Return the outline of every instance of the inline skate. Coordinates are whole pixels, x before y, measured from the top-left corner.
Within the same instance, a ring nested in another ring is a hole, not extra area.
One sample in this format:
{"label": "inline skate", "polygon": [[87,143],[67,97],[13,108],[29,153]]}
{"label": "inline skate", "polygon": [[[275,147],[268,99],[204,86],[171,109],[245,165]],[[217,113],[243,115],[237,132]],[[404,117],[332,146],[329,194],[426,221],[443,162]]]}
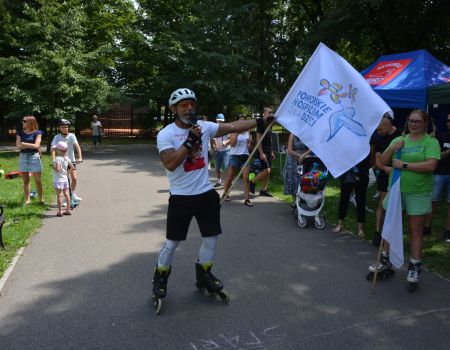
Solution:
{"label": "inline skate", "polygon": [[228,295],[223,290],[223,283],[216,277],[211,273],[212,264],[201,264],[197,262],[195,266],[196,270],[196,285],[199,291],[203,293],[206,291],[208,292],[210,296],[215,297],[217,294],[226,304],[230,300]]}
{"label": "inline skate", "polygon": [[416,291],[418,287],[419,277],[420,272],[421,274],[421,267],[422,263],[419,261],[415,263],[409,262],[408,270],[408,274],[406,279],[407,281],[407,288],[410,293]]}
{"label": "inline skate", "polygon": [[171,272],[171,267],[167,268],[156,267],[155,269],[153,281],[153,304],[155,311],[157,315],[161,312],[163,302],[161,301],[166,297],[167,291],[167,284],[168,278]]}
{"label": "inline skate", "polygon": [[367,276],[366,275],[366,279],[370,281],[374,278],[375,272],[377,272],[377,280],[379,279],[383,279],[394,275],[395,271],[392,269],[392,265],[390,261],[388,256],[384,254],[382,254],[379,265],[378,266],[378,272],[377,269],[377,264],[370,265],[369,268],[369,272]]}

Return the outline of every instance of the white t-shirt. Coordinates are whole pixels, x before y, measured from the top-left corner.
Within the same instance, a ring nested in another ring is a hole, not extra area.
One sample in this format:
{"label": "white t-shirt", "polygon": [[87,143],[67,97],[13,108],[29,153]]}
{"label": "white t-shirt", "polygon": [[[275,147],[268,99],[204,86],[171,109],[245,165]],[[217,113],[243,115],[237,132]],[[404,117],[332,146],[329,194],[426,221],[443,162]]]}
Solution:
{"label": "white t-shirt", "polygon": [[228,143],[227,145],[223,146],[223,142],[228,141],[229,139],[229,135],[224,135],[224,136],[216,138],[214,138],[215,142],[217,146],[217,150],[218,152],[222,152],[225,151],[230,150],[230,144]]}
{"label": "white t-shirt", "polygon": [[92,135],[95,136],[101,135],[100,134],[100,128],[102,128],[102,126],[101,122],[97,120],[94,124],[94,122],[91,122]]}
{"label": "white t-shirt", "polygon": [[230,151],[230,155],[242,155],[246,154],[249,155],[248,147],[247,146],[248,140],[250,137],[250,135],[248,131],[245,132],[238,135],[237,140],[235,146],[232,146]]}
{"label": "white t-shirt", "polygon": [[[202,143],[197,145],[191,149],[183,162],[173,171],[165,170],[169,180],[170,189],[170,193],[174,195],[195,195],[204,193],[212,189],[209,179],[208,168],[208,145],[211,139],[217,132],[219,126],[215,122],[199,121],[198,124],[201,128],[202,132]],[[171,123],[159,132],[157,136],[157,145],[159,152],[171,148],[178,150],[185,141],[189,133],[189,129],[179,128],[175,123]]]}
{"label": "white t-shirt", "polygon": [[59,141],[63,141],[67,143],[68,145],[68,156],[71,162],[75,164],[75,159],[74,144],[78,144],[77,138],[76,138],[75,134],[71,133],[70,133],[65,137],[61,134],[59,134],[55,135],[51,143],[52,147],[58,143]]}
{"label": "white t-shirt", "polygon": [[56,155],[55,162],[61,166],[61,170],[58,172],[53,169],[53,182],[56,183],[63,183],[68,182],[67,172],[68,162],[66,158],[61,156],[57,156]]}

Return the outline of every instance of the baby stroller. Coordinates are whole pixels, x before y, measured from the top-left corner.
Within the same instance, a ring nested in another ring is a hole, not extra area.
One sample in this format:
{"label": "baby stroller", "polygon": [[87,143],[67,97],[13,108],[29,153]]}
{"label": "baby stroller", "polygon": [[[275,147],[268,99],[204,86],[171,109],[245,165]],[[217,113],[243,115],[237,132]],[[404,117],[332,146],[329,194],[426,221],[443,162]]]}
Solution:
{"label": "baby stroller", "polygon": [[319,229],[324,229],[326,225],[324,206],[325,200],[325,187],[328,176],[328,172],[322,161],[317,157],[311,157],[305,159],[302,164],[297,168],[300,178],[296,198],[296,207],[295,211],[297,216],[297,222],[299,226],[303,228],[307,226],[308,222],[308,218],[314,218],[315,227]]}

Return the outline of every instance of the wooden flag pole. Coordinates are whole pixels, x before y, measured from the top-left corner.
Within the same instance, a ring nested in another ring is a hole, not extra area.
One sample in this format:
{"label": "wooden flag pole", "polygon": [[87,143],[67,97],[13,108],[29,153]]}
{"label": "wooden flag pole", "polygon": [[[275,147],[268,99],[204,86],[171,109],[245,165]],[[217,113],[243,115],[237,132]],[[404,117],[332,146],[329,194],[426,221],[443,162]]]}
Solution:
{"label": "wooden flag pole", "polygon": [[382,238],[379,249],[377,257],[376,267],[371,286],[371,293],[373,294],[375,291],[375,287],[377,279],[378,272],[378,268],[380,264],[382,249],[384,245],[384,239]]}
{"label": "wooden flag pole", "polygon": [[262,135],[262,136],[253,149],[244,165],[241,168],[239,172],[233,181],[227,192],[223,194],[220,203],[221,206],[224,203],[225,199],[229,194],[233,188],[243,172],[246,166],[247,166],[258,149],[259,146],[262,142],[264,138],[273,125],[275,121],[274,119],[267,127]]}

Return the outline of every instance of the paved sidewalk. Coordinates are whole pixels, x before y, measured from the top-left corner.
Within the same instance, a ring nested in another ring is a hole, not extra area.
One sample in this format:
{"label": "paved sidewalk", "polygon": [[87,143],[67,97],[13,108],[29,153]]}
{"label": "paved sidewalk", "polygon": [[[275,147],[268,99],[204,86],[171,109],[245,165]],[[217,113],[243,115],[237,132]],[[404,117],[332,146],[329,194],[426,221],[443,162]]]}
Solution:
{"label": "paved sidewalk", "polygon": [[374,262],[376,248],[347,234],[333,234],[331,230],[299,229],[287,206],[273,198],[256,198],[252,209],[242,205],[242,193],[236,189],[222,208],[222,224],[224,233],[220,238],[214,272],[222,279],[232,299],[229,305],[199,294],[195,289],[194,264],[201,241],[196,223],[192,225],[188,239],[178,247],[169,281],[169,292],[161,316],[155,316],[150,302],[152,271],[164,238],[168,193],[168,183],[154,145],[123,145],[84,149],[85,162],[79,166],[79,193],[84,199],[71,217],[56,218],[54,209],[48,212],[41,230],[32,239],[7,282],[0,297],[0,349],[6,349],[227,349],[447,349],[450,342],[450,283],[428,272],[422,273],[420,291],[411,295],[406,290],[405,282],[406,270],[400,270],[393,279],[378,282],[375,295],[369,292],[370,285],[365,279],[368,265]]}

